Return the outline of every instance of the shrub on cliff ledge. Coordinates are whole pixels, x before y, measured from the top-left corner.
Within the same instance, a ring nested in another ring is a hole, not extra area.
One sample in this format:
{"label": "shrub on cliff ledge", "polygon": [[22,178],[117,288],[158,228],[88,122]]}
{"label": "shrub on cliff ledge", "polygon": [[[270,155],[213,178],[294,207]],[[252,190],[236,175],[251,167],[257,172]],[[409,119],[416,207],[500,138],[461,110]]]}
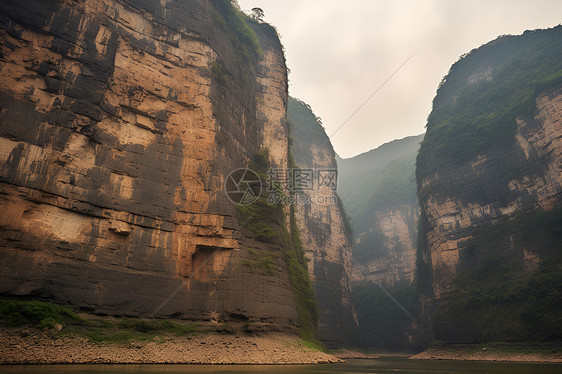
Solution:
{"label": "shrub on cliff ledge", "polygon": [[258,241],[267,242],[273,242],[278,235],[274,228],[275,225],[281,225],[283,216],[282,206],[279,204],[270,204],[267,200],[268,194],[263,192],[267,187],[266,185],[267,177],[266,173],[270,166],[269,159],[269,153],[267,149],[263,149],[255,154],[249,168],[258,174],[262,185],[262,193],[254,203],[246,205],[236,205],[236,209],[240,215],[240,222],[242,226],[252,232]]}
{"label": "shrub on cliff ledge", "polygon": [[7,326],[31,326],[46,329],[54,328],[57,324],[62,325],[69,323],[80,323],[84,321],[75,313],[70,308],[46,302],[36,301],[4,300],[0,300],[0,318]]}

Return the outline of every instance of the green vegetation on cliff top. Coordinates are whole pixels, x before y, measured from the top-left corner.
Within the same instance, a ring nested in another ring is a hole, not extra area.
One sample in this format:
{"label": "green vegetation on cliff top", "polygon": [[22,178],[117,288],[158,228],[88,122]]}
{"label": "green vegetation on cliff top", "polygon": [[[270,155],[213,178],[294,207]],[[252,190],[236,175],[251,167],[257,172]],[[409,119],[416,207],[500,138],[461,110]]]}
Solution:
{"label": "green vegetation on cliff top", "polygon": [[[321,119],[315,115],[309,105],[296,98],[289,97],[287,109],[287,115],[290,131],[290,142],[291,152],[297,165],[308,164],[314,160],[312,144],[330,151],[329,155],[333,160],[335,155],[330,141],[321,123]],[[336,168],[335,164],[329,166]]]}
{"label": "green vegetation on cliff top", "polygon": [[214,10],[213,18],[223,30],[231,43],[237,55],[238,64],[244,66],[256,61],[263,54],[257,38],[254,32],[248,25],[249,22],[253,22],[250,17],[246,16],[243,12],[235,8],[230,0],[209,0]]}
{"label": "green vegetation on cliff top", "polygon": [[417,174],[420,181],[434,172],[443,168],[454,168],[468,161],[473,160],[480,154],[486,154],[493,148],[506,149],[515,143],[516,126],[516,118],[527,118],[533,115],[536,109],[535,101],[539,93],[562,86],[562,25],[552,29],[529,31],[520,36],[503,36],[465,55],[451,67],[450,71],[441,83],[433,103],[433,109],[428,118],[427,131],[417,159]]}

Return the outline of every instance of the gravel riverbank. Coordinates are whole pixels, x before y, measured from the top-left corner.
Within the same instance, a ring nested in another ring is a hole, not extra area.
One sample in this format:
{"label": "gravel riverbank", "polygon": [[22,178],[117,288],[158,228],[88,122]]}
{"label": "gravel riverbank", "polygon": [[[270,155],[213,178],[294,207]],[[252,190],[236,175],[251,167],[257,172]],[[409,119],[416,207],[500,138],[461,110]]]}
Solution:
{"label": "gravel riverbank", "polygon": [[85,338],[78,336],[54,336],[38,331],[28,335],[20,329],[10,328],[0,328],[0,364],[47,364],[96,363],[172,363],[195,364],[309,364],[342,362],[332,355],[307,348],[298,337],[279,333],[271,333],[259,335],[206,333],[187,337],[163,336],[150,341],[134,341],[126,343],[92,343]]}
{"label": "gravel riverbank", "polygon": [[421,352],[410,357],[410,359],[427,360],[457,360],[480,361],[493,361],[516,362],[534,362],[557,363],[562,363],[562,353],[532,353],[504,352],[486,348],[476,349],[474,345],[455,345],[444,347],[431,347]]}

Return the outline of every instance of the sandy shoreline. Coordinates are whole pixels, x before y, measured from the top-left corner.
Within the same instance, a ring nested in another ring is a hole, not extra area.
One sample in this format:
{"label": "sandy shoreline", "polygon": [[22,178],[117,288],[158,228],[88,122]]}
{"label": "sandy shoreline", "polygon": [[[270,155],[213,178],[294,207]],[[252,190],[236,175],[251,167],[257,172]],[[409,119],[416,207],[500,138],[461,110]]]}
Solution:
{"label": "sandy shoreline", "polygon": [[152,364],[163,364],[167,363],[182,364],[311,364],[343,362],[334,356],[305,347],[297,336],[278,333],[271,333],[259,336],[238,334],[232,335],[209,333],[187,337],[164,336],[154,341],[136,341],[120,344],[95,344],[82,337],[77,336],[67,337],[54,337],[41,332],[31,336],[21,337],[21,329],[0,328],[0,364],[137,364],[141,363]]}
{"label": "sandy shoreline", "polygon": [[513,362],[559,363],[562,363],[562,353],[522,353],[500,352],[492,350],[481,350],[475,351],[475,346],[471,345],[460,345],[435,348],[429,348],[408,358],[418,360],[451,360],[474,361],[490,361]]}
{"label": "sandy shoreline", "polygon": [[417,354],[379,352],[369,353],[345,350],[329,354],[308,348],[297,336],[280,333],[244,334],[228,334],[213,332],[181,337],[168,335],[156,336],[152,341],[134,340],[127,343],[93,343],[83,336],[62,336],[47,332],[17,328],[0,327],[0,364],[226,364],[277,365],[338,363],[348,359],[375,359],[388,356],[422,360],[448,360],[562,363],[562,353],[510,353],[491,350],[476,350],[474,345],[463,345],[431,347]]}

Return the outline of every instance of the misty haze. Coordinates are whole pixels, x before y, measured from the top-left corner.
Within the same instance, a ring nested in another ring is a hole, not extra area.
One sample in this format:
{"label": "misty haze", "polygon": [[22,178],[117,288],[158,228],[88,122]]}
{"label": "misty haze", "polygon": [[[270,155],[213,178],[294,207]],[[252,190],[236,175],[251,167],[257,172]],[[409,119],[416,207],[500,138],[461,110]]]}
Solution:
{"label": "misty haze", "polygon": [[555,1],[389,1],[159,0],[4,0],[0,4],[0,363],[0,372],[128,372],[457,373],[558,373],[562,359],[562,30],[562,3]]}

